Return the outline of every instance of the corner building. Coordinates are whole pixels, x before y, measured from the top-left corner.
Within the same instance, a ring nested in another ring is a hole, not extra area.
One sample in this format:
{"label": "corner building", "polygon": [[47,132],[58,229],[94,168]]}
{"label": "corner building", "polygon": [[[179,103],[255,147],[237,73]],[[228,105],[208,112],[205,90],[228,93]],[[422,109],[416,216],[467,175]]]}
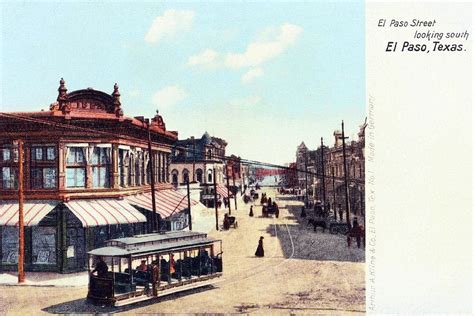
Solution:
{"label": "corner building", "polygon": [[[117,83],[110,94],[89,88],[68,93],[65,82],[61,79],[56,102],[50,105],[49,111],[0,113],[0,270],[16,270],[18,255],[18,223],[19,141],[24,142],[24,174],[25,271],[55,271],[64,273],[84,270],[86,266],[86,254],[88,250],[103,246],[106,239],[130,236],[151,231],[149,224],[153,215],[151,200],[151,173],[154,173],[157,191],[156,196],[157,213],[163,230],[178,230],[187,226],[187,197],[174,190],[169,182],[169,170],[171,147],[177,139],[177,132],[167,130],[162,117],[158,114],[149,121],[141,117],[124,117]],[[149,136],[151,140],[151,155],[148,147]],[[152,171],[151,159],[154,167]]]}

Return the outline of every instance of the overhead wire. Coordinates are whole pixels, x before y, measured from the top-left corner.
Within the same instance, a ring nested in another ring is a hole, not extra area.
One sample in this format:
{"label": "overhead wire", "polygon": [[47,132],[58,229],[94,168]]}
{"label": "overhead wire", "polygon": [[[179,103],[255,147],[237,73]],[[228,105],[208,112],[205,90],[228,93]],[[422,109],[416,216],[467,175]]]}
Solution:
{"label": "overhead wire", "polygon": [[[69,129],[91,133],[103,135],[112,138],[117,138],[126,139],[134,141],[144,141],[143,139],[122,134],[120,135],[111,132],[80,126],[62,123],[44,119],[34,118],[27,116],[14,113],[8,113],[0,112],[0,117],[2,117],[35,123],[52,126],[59,128]],[[286,171],[295,172],[321,177],[322,177],[322,173],[287,166],[264,162],[232,156],[225,156],[214,154],[208,155],[204,153],[205,156],[218,160],[229,161],[239,161],[245,165],[250,165],[275,169],[281,169]],[[160,146],[172,150],[178,150],[195,155],[195,150],[182,146],[172,145],[160,143]],[[344,177],[341,177],[325,174],[325,177],[339,181],[344,181]],[[365,181],[360,179],[350,178],[349,183],[365,184]],[[148,125],[149,123],[142,121],[144,128],[148,129]],[[189,160],[185,162],[191,163]]]}

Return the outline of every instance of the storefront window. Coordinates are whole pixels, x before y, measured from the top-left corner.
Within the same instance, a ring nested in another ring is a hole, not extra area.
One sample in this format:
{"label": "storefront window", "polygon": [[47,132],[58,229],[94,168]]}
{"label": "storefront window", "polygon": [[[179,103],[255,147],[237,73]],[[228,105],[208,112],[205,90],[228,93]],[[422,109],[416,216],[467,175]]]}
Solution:
{"label": "storefront window", "polygon": [[2,263],[16,264],[18,259],[18,228],[10,226],[2,226]]}
{"label": "storefront window", "polygon": [[32,229],[32,246],[33,264],[45,264],[52,265],[56,264],[56,227],[49,227],[34,226]]}

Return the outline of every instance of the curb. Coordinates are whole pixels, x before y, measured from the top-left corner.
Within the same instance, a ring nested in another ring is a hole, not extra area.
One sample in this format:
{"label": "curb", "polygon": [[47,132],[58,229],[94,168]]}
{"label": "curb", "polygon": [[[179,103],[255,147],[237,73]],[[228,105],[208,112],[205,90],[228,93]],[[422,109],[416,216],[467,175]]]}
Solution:
{"label": "curb", "polygon": [[48,287],[55,288],[53,287],[60,288],[74,288],[87,287],[87,285],[76,285],[78,286],[70,285],[64,285],[44,284],[28,284],[8,283],[0,283],[0,287],[4,286],[7,287]]}

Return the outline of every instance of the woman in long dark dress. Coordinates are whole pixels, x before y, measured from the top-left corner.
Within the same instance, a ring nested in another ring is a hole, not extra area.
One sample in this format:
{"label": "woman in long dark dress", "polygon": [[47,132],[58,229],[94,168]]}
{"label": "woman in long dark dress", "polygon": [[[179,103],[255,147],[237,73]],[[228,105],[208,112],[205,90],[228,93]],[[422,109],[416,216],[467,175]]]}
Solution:
{"label": "woman in long dark dress", "polygon": [[250,209],[249,216],[252,217],[254,216],[253,210],[253,206],[250,206]]}
{"label": "woman in long dark dress", "polygon": [[257,250],[256,248],[255,256],[260,257],[264,257],[263,241],[264,237],[262,235],[259,240]]}

